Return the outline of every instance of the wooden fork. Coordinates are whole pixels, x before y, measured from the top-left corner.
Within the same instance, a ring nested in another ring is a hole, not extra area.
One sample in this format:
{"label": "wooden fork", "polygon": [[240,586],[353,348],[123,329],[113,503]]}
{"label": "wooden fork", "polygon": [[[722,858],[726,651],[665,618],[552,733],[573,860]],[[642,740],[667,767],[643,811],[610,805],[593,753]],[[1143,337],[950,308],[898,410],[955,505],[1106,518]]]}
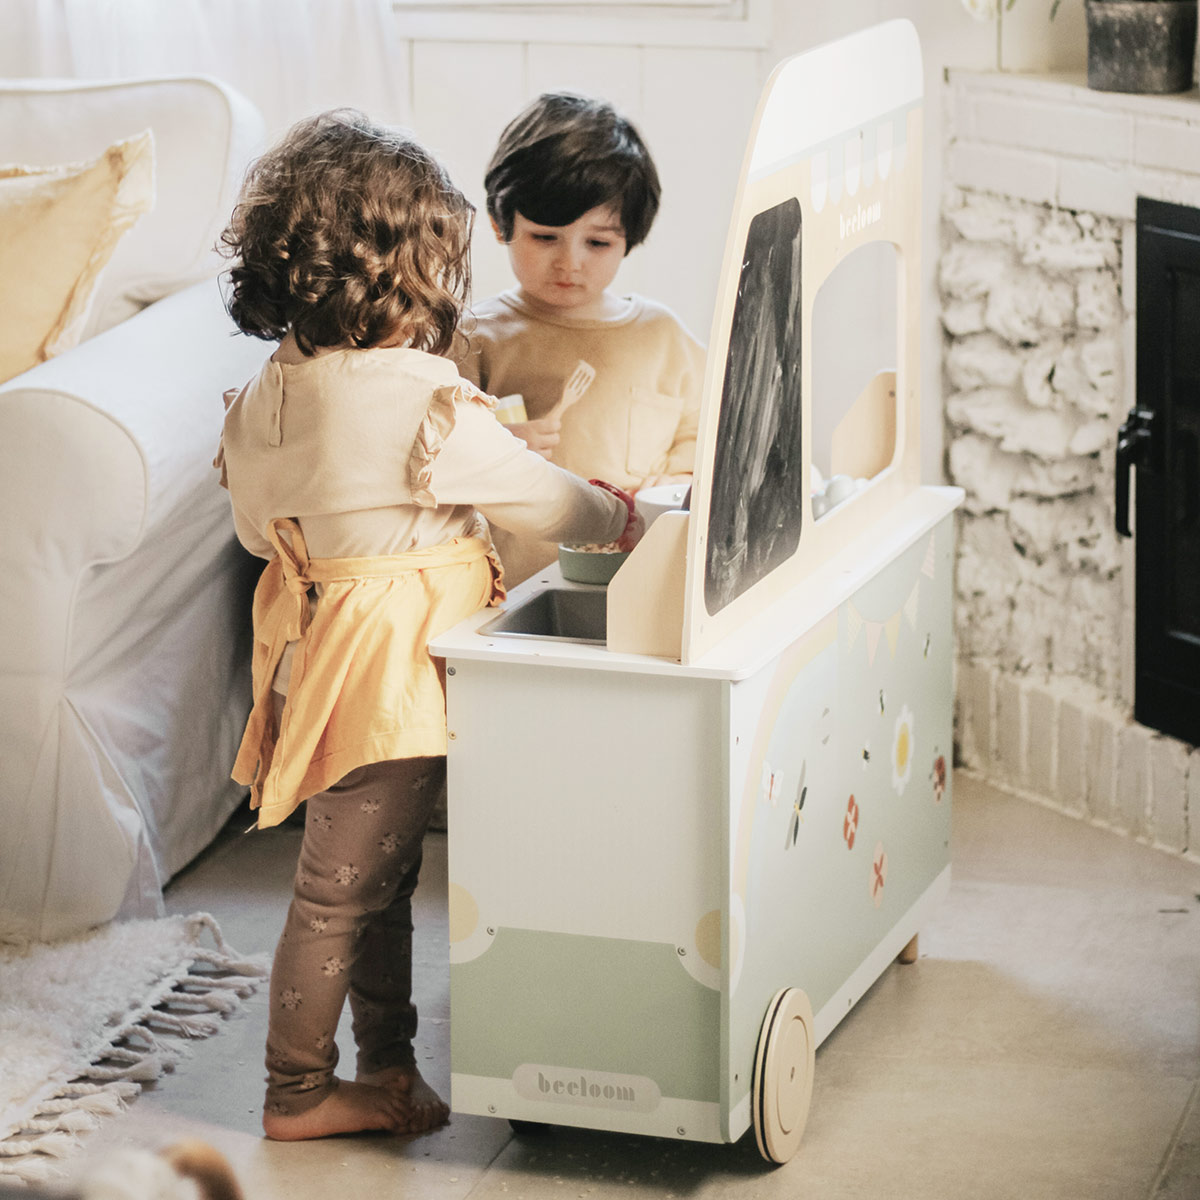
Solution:
{"label": "wooden fork", "polygon": [[560,417],[585,394],[596,376],[595,367],[583,360],[579,360],[576,364],[564,385],[561,397],[548,415]]}

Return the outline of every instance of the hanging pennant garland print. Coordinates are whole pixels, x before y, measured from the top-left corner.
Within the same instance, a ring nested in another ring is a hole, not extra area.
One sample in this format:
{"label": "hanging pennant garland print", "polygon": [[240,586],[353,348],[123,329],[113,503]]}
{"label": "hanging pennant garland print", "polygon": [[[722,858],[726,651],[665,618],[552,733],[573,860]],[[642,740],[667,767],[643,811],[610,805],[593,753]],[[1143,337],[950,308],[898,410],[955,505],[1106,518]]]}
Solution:
{"label": "hanging pennant garland print", "polygon": [[852,601],[846,603],[846,649],[853,649],[860,635],[865,633],[865,637],[868,665],[873,665],[881,639],[886,641],[890,655],[894,660],[900,635],[902,618],[913,632],[917,630],[921,577],[934,579],[936,574],[936,560],[934,540],[931,535],[918,576],[901,606],[885,620],[870,620],[863,616]]}

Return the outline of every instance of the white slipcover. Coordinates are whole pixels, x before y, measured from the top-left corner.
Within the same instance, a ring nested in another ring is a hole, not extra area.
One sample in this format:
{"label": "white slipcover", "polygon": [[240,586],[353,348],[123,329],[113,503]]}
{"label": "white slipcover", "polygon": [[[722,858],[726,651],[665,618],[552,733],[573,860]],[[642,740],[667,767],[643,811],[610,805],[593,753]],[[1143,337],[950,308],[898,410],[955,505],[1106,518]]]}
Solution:
{"label": "white slipcover", "polygon": [[221,265],[211,247],[230,210],[246,161],[261,147],[262,121],[246,100],[213,79],[196,78],[122,83],[0,82],[0,161],[51,163],[93,157],[111,142],[150,126],[156,142],[157,204],[122,242],[104,275],[90,326],[106,330],[0,387],[0,936],[61,937],[121,915],[155,915],[165,882],[211,841],[245,793],[228,776],[249,703],[249,602],[257,567],[235,542],[227,499],[211,463],[220,433],[223,390],[246,381],[271,347],[237,334],[224,310],[215,276]]}

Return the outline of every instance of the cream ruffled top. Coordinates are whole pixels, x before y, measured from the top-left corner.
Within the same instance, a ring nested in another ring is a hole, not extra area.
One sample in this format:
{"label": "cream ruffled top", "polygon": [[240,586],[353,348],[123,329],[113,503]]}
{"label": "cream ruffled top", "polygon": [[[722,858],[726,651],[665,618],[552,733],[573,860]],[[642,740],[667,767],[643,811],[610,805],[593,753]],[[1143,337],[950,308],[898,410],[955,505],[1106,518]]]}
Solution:
{"label": "cream ruffled top", "polygon": [[275,352],[252,381],[230,398],[218,466],[224,461],[239,538],[250,552],[268,559],[274,553],[266,533],[272,519],[298,518],[313,557],[402,553],[471,533],[477,509],[490,524],[517,533],[569,541],[594,541],[619,537],[625,525],[621,502],[531,452],[493,419],[494,400],[460,377],[450,360],[407,348],[329,351],[306,359],[289,339]]}
{"label": "cream ruffled top", "polygon": [[[628,516],[622,500],[545,461],[495,422],[492,399],[459,377],[450,361],[412,349],[338,350],[307,358],[286,341],[252,381],[229,400],[218,463],[231,496],[238,537],[251,552],[270,560],[255,598],[255,712],[240,755],[236,778],[253,783],[267,824],[280,819],[298,802],[366,761],[444,752],[444,714],[438,677],[418,630],[437,632],[502,594],[482,513],[488,521],[529,535],[569,541],[609,541],[621,536]],[[289,665],[296,678],[279,728],[280,758],[264,689],[278,686]],[[386,664],[389,697],[376,695],[375,670],[356,682],[354,664]]]}

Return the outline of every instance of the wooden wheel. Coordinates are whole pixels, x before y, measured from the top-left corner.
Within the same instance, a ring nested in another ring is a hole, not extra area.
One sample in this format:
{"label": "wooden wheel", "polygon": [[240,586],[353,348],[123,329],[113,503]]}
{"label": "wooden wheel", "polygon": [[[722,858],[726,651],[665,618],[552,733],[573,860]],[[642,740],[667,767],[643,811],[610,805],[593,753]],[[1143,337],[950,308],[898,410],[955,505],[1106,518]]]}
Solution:
{"label": "wooden wheel", "polygon": [[769,1162],[785,1164],[796,1152],[806,1123],[811,1100],[815,1054],[812,1008],[806,994],[801,989],[787,988],[777,993],[768,1007],[759,1036],[751,1093],[753,1126],[759,1151]]}

